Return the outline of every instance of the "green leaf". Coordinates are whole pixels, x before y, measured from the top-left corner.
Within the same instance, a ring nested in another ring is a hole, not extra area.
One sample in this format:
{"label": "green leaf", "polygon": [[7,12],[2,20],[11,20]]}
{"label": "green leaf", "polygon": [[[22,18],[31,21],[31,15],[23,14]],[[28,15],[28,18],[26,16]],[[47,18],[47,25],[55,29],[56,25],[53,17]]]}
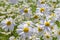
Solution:
{"label": "green leaf", "polygon": [[54,22],[57,24],[58,28],[60,28],[60,22],[58,21]]}
{"label": "green leaf", "polygon": [[44,40],[41,35],[40,40]]}
{"label": "green leaf", "polygon": [[57,40],[57,37],[53,37],[53,39],[51,40]]}
{"label": "green leaf", "polygon": [[36,5],[34,4],[31,5],[32,11],[33,14],[36,10]]}
{"label": "green leaf", "polygon": [[0,33],[0,40],[8,40],[10,36],[11,35],[5,35]]}

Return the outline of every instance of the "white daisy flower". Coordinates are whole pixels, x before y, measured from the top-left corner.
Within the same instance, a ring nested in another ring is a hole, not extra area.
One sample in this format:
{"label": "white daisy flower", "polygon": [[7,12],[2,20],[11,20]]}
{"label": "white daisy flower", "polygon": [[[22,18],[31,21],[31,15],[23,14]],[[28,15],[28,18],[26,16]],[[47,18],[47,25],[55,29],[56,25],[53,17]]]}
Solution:
{"label": "white daisy flower", "polygon": [[27,4],[26,7],[24,3],[22,6],[22,9],[20,9],[20,13],[23,15],[26,14],[31,13],[31,10],[29,6]]}
{"label": "white daisy flower", "polygon": [[42,19],[44,18],[41,16],[42,14],[40,16],[40,13],[37,13],[32,16],[33,22],[39,22],[41,18]]}
{"label": "white daisy flower", "polygon": [[37,3],[38,5],[47,3],[44,1],[46,0],[38,0]]}
{"label": "white daisy flower", "polygon": [[57,31],[56,30],[52,30],[51,33],[52,37],[56,37],[57,35]]}
{"label": "white daisy flower", "polygon": [[57,25],[52,25],[54,26],[50,26],[51,32],[53,30],[57,30],[58,29]]}
{"label": "white daisy flower", "polygon": [[52,38],[50,34],[51,33],[46,32],[43,36],[43,39],[46,40],[52,40]]}
{"label": "white daisy flower", "polygon": [[46,15],[46,18],[50,20],[55,21],[57,20],[57,15],[55,13],[51,13],[48,17]]}
{"label": "white daisy flower", "polygon": [[16,37],[12,36],[8,39],[11,40],[15,40],[15,38]]}
{"label": "white daisy flower", "polygon": [[56,30],[57,32],[57,36],[58,40],[60,40],[60,29]]}
{"label": "white daisy flower", "polygon": [[12,31],[14,30],[15,22],[12,18],[6,18],[5,20],[1,21],[2,27],[3,25],[2,29],[4,29],[5,31],[9,31],[7,30]]}
{"label": "white daisy flower", "polygon": [[29,39],[32,40],[40,40],[40,38],[37,38],[36,35],[31,36]]}
{"label": "white daisy flower", "polygon": [[34,23],[31,21],[26,21],[22,24],[27,24],[29,26],[33,27]]}
{"label": "white daisy flower", "polygon": [[20,11],[21,15],[23,15],[26,20],[30,19],[32,15],[32,13],[30,9],[31,8],[24,7],[26,8],[21,9]]}
{"label": "white daisy flower", "polygon": [[44,28],[44,30],[49,31],[50,31],[50,26],[51,26],[55,25],[53,21],[49,20],[41,20],[43,21],[39,24],[42,25]]}
{"label": "white daisy flower", "polygon": [[60,13],[60,8],[55,8],[54,13],[55,11],[55,14],[59,16],[60,15],[59,11]]}
{"label": "white daisy flower", "polygon": [[39,13],[39,15],[44,16],[45,15],[49,15],[50,13],[50,8],[47,4],[41,5],[43,4],[39,5],[36,9],[36,13]]}
{"label": "white daisy flower", "polygon": [[32,28],[30,27],[26,24],[22,24],[18,26],[17,32],[22,38],[26,39],[28,36],[28,39],[31,35],[32,37]]}
{"label": "white daisy flower", "polygon": [[56,15],[58,20],[60,20],[60,8],[56,8],[54,11]]}
{"label": "white daisy flower", "polygon": [[42,36],[44,32],[44,27],[42,25],[38,24],[36,24],[37,28],[36,26],[35,30],[37,34],[37,36]]}
{"label": "white daisy flower", "polygon": [[5,10],[5,8],[4,7],[0,7],[0,12],[6,11]]}

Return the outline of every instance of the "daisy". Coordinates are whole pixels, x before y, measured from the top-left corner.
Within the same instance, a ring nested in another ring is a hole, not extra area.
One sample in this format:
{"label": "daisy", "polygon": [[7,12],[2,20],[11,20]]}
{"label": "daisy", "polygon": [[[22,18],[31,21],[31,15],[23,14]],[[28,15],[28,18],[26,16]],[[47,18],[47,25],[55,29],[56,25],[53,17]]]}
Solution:
{"label": "daisy", "polygon": [[6,18],[5,20],[1,21],[2,27],[3,25],[2,29],[4,29],[5,31],[9,31],[7,30],[12,31],[14,30],[15,22],[12,18]]}
{"label": "daisy", "polygon": [[16,40],[14,36],[12,36],[8,39],[11,40]]}
{"label": "daisy", "polygon": [[42,16],[47,15],[51,14],[50,13],[50,9],[49,5],[46,4],[42,5],[42,4],[38,6],[37,5],[36,12],[37,13]]}
{"label": "daisy", "polygon": [[57,36],[58,40],[60,40],[60,29],[58,29],[57,32]]}
{"label": "daisy", "polygon": [[52,38],[50,34],[51,33],[46,32],[45,34],[44,32],[43,39],[46,40],[52,40]]}
{"label": "daisy", "polygon": [[50,20],[55,21],[57,20],[57,15],[55,13],[51,13],[48,17],[46,15],[46,18]]}
{"label": "daisy", "polygon": [[32,16],[33,22],[39,22],[41,18],[42,19],[44,18],[41,16],[42,14],[41,15],[38,13],[37,13]]}
{"label": "daisy", "polygon": [[32,27],[34,24],[32,21],[26,21],[22,24],[27,24],[27,25]]}
{"label": "daisy", "polygon": [[52,37],[56,37],[57,35],[57,31],[55,30],[53,30],[49,33],[51,33]]}
{"label": "daisy", "polygon": [[45,19],[47,20],[42,20],[40,24],[41,25],[44,27],[44,30],[49,31],[50,31],[50,27],[56,24],[54,24],[54,21],[49,20]]}
{"label": "daisy", "polygon": [[24,16],[25,19],[30,19],[32,15],[31,9],[27,7],[26,7],[22,9],[21,8],[20,12],[22,16]]}
{"label": "daisy", "polygon": [[20,24],[18,27],[17,31],[18,35],[20,35],[23,39],[30,38],[28,37],[32,36],[32,28],[30,27],[26,24]]}
{"label": "daisy", "polygon": [[34,36],[32,36],[28,39],[33,40],[40,40],[40,38],[37,38],[35,34]]}
{"label": "daisy", "polygon": [[20,9],[20,13],[27,14],[31,12],[31,10],[28,6],[27,8],[27,4],[26,6],[22,5],[23,7],[24,8]]}
{"label": "daisy", "polygon": [[60,20],[60,8],[56,8],[54,11],[56,15],[58,20]]}
{"label": "daisy", "polygon": [[20,40],[19,37],[14,38],[16,37],[14,36],[12,36],[8,39],[11,40]]}
{"label": "daisy", "polygon": [[47,3],[44,1],[46,0],[38,0],[37,3],[38,5]]}
{"label": "daisy", "polygon": [[38,24],[36,24],[36,26],[35,30],[37,34],[38,37],[43,35],[44,31],[44,27],[42,25]]}

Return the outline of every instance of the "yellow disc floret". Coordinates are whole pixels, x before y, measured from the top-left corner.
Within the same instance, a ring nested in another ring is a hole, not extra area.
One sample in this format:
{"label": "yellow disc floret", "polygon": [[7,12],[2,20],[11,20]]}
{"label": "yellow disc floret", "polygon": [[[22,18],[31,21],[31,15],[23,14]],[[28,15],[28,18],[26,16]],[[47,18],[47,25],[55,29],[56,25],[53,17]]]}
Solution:
{"label": "yellow disc floret", "polygon": [[39,3],[44,4],[45,2],[45,0],[43,0]]}
{"label": "yellow disc floret", "polygon": [[43,29],[39,27],[38,26],[38,30],[40,33]]}
{"label": "yellow disc floret", "polygon": [[11,21],[7,21],[6,25],[7,23],[7,26],[9,26],[11,25]]}
{"label": "yellow disc floret", "polygon": [[58,35],[60,35],[60,31],[58,31]]}
{"label": "yellow disc floret", "polygon": [[24,13],[28,13],[28,8],[25,8],[24,11]]}
{"label": "yellow disc floret", "polygon": [[29,28],[28,27],[24,27],[23,31],[27,33],[28,31],[29,33]]}
{"label": "yellow disc floret", "polygon": [[40,8],[40,12],[44,12],[45,10],[45,8]]}
{"label": "yellow disc floret", "polygon": [[50,16],[57,16],[53,13],[52,12]]}
{"label": "yellow disc floret", "polygon": [[50,23],[49,22],[45,22],[45,26],[50,26]]}
{"label": "yellow disc floret", "polygon": [[35,19],[40,18],[36,15],[34,15],[34,17]]}
{"label": "yellow disc floret", "polygon": [[48,40],[50,37],[50,35],[45,35],[45,36]]}
{"label": "yellow disc floret", "polygon": [[52,31],[54,28],[53,26],[49,28],[51,28]]}

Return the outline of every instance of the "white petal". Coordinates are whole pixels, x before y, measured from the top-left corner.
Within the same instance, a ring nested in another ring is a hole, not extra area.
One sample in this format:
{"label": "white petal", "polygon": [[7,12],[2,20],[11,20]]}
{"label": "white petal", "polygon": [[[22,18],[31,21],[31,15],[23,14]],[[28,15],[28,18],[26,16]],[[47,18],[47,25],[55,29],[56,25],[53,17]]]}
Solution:
{"label": "white petal", "polygon": [[14,30],[14,26],[10,26],[9,29],[9,31],[13,31]]}
{"label": "white petal", "polygon": [[16,30],[18,34],[22,32],[22,29],[18,29]]}

